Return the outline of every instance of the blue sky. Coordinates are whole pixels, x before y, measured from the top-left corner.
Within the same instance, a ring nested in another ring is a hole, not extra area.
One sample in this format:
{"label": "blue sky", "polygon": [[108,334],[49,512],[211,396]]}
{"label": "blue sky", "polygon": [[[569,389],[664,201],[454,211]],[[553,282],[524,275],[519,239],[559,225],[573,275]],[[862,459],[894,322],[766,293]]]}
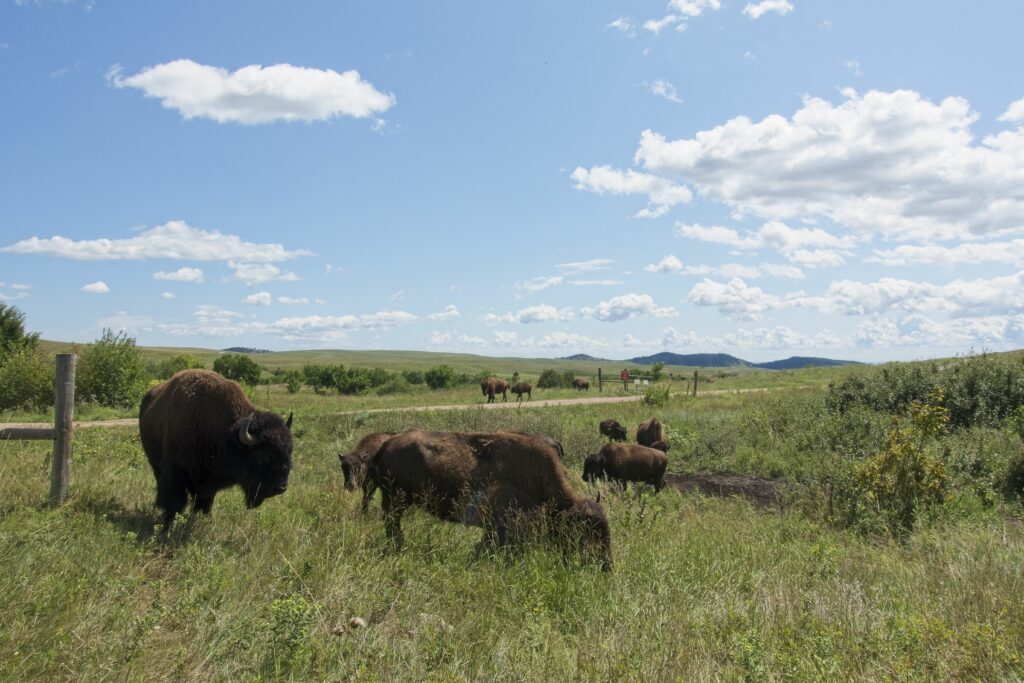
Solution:
{"label": "blue sky", "polygon": [[25,310],[30,328],[51,339],[91,341],[106,327],[127,330],[145,345],[419,349],[555,357],[583,351],[612,359],[665,350],[683,353],[722,351],[757,361],[799,354],[876,361],[1024,347],[1024,84],[1019,49],[1024,3],[936,3],[674,0],[670,2],[446,3],[223,2],[135,3],[100,0],[0,0],[0,299]]}

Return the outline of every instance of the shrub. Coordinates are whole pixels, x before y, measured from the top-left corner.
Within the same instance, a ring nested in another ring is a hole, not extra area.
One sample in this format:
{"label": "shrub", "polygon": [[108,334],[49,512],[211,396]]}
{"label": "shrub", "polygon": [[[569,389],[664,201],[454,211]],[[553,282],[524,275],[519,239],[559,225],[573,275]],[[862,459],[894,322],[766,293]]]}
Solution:
{"label": "shrub", "polygon": [[376,388],[376,393],[380,395],[387,395],[408,393],[412,391],[412,387],[408,381],[400,374],[393,374],[385,383]]}
{"label": "shrub", "polygon": [[115,334],[111,329],[104,329],[101,338],[81,350],[77,367],[76,388],[76,401],[91,402],[110,407],[127,407],[137,405],[147,386],[147,374],[141,351],[137,348],[135,340],[122,331]]}
{"label": "shrub", "polygon": [[556,371],[552,369],[544,369],[541,373],[537,381],[537,387],[542,389],[555,388],[562,386],[561,382],[562,380],[561,375]]}
{"label": "shrub", "polygon": [[34,351],[37,347],[39,333],[26,334],[24,326],[24,313],[17,308],[0,302],[0,363],[2,363],[5,356],[24,350]]}
{"label": "shrub", "polygon": [[292,370],[285,373],[282,377],[283,381],[286,385],[289,394],[296,394],[300,389],[303,382],[303,377],[302,373],[296,370]]}
{"label": "shrub", "polygon": [[661,361],[656,361],[651,367],[649,372],[651,380],[654,382],[660,381],[663,378],[664,374],[665,363]]}
{"label": "shrub", "polygon": [[328,388],[334,386],[334,380],[331,366],[318,365],[314,364],[305,364],[302,371],[305,383],[313,389],[315,393],[322,393]]}
{"label": "shrub", "polygon": [[645,387],[641,401],[649,407],[661,407],[668,404],[670,397],[670,388],[666,385],[661,386],[653,385]]}
{"label": "shrub", "polygon": [[160,362],[156,366],[154,370],[154,375],[159,379],[164,380],[168,379],[181,370],[190,369],[200,369],[204,368],[204,364],[190,354],[182,353]]}
{"label": "shrub", "polygon": [[425,383],[424,372],[417,370],[410,370],[406,371],[402,371],[401,375],[405,380],[407,382],[412,385],[421,385]]}
{"label": "shrub", "polygon": [[213,363],[213,370],[227,378],[251,386],[256,385],[259,381],[262,368],[250,358],[243,354],[230,353],[219,356]]}
{"label": "shrub", "polygon": [[38,351],[27,348],[22,348],[7,354],[0,362],[0,411],[21,408],[38,410],[48,408],[54,405],[55,393],[55,363]]}
{"label": "shrub", "polygon": [[424,375],[424,380],[429,387],[436,390],[451,387],[455,382],[456,373],[452,367],[447,365],[441,365],[428,369]]}

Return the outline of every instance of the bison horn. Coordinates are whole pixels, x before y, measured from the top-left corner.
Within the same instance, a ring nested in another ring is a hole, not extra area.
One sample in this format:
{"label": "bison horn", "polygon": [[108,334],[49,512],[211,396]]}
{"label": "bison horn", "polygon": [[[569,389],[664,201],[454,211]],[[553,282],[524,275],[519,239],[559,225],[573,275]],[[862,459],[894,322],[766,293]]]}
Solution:
{"label": "bison horn", "polygon": [[601,498],[601,492],[599,491],[596,498],[595,502],[599,504],[600,504]]}
{"label": "bison horn", "polygon": [[290,429],[292,424],[293,412],[290,412],[286,421],[286,428]]}
{"label": "bison horn", "polygon": [[246,446],[254,446],[257,442],[256,437],[251,434],[249,430],[249,427],[253,419],[254,415],[249,415],[244,421],[239,435],[239,439],[242,444]]}

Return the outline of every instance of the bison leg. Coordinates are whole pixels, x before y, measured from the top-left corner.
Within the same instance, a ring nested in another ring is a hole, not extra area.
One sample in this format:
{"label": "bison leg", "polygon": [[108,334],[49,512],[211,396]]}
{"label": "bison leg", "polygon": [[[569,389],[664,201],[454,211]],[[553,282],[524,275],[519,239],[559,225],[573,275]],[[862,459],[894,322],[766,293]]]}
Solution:
{"label": "bison leg", "polygon": [[361,512],[367,512],[373,495],[377,488],[377,483],[372,477],[368,476],[363,479],[362,486],[363,494],[361,506]]}
{"label": "bison leg", "polygon": [[382,488],[382,508],[387,538],[397,550],[403,546],[404,539],[400,524],[402,515],[409,505],[403,492],[394,493],[387,488]]}
{"label": "bison leg", "polygon": [[164,510],[164,521],[165,530],[169,530],[175,516],[183,510],[187,501],[187,490],[181,473],[175,468],[170,467],[162,469],[160,477],[157,482],[157,491],[156,506]]}
{"label": "bison leg", "polygon": [[196,495],[193,501],[192,508],[194,511],[198,511],[206,514],[210,514],[216,493],[209,493],[211,494]]}

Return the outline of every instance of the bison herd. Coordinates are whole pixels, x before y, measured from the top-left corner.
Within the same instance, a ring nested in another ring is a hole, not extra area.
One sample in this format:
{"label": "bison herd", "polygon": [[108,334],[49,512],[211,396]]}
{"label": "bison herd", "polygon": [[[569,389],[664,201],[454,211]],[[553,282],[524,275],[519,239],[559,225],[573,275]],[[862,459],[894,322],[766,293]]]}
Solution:
{"label": "bison herd", "polygon": [[[386,537],[398,548],[403,544],[402,515],[413,504],[442,519],[483,528],[484,536],[477,548],[510,546],[522,541],[525,520],[542,521],[540,527],[566,550],[597,559],[605,570],[612,568],[609,524],[600,500],[583,496],[571,485],[562,461],[564,454],[561,444],[550,436],[501,430],[488,433],[433,432],[414,429],[400,433],[380,432],[365,435],[351,452],[339,454],[346,491],[362,490],[362,509],[366,512],[375,490],[380,490]],[[285,420],[275,413],[258,411],[237,383],[206,370],[185,370],[150,390],[142,400],[139,417],[140,437],[156,481],[156,506],[162,510],[165,533],[190,499],[194,510],[209,514],[218,491],[237,485],[243,490],[247,507],[256,508],[267,498],[285,493],[292,464],[291,415]],[[583,480],[608,479],[625,487],[630,481],[648,483],[658,491],[663,487],[668,447],[662,423],[654,417],[638,426],[635,444],[627,443],[625,429],[612,419],[600,423],[600,431],[610,442],[584,459]],[[480,386],[490,401],[509,390],[508,383],[491,377]],[[511,391],[529,396],[530,384],[520,382]]]}

